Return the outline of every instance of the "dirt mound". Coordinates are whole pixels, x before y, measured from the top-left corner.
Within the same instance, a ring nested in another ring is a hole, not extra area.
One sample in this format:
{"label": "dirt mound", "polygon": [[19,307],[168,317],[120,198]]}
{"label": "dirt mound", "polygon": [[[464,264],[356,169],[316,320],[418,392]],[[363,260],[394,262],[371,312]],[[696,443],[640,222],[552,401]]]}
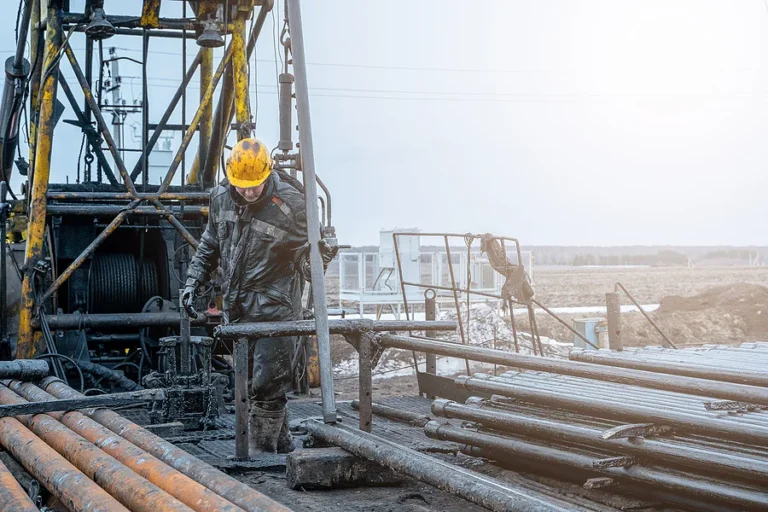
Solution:
{"label": "dirt mound", "polygon": [[747,336],[759,336],[768,337],[768,287],[752,284],[740,283],[736,284],[715,287],[692,297],[670,296],[662,299],[659,308],[655,314],[657,318],[676,317],[683,313],[691,313],[705,315],[715,318],[727,318]]}

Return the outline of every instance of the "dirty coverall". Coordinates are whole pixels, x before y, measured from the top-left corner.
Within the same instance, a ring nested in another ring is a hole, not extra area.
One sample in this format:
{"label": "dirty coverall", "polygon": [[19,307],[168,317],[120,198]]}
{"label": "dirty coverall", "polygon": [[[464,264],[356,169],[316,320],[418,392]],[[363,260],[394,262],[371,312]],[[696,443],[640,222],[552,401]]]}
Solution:
{"label": "dirty coverall", "polygon": [[[208,223],[187,273],[187,285],[198,289],[220,265],[223,272],[223,320],[227,323],[298,320],[302,318],[302,298],[303,286],[302,267],[309,258],[306,212],[303,194],[285,182],[273,171],[267,180],[264,191],[257,201],[248,204],[230,185],[217,186],[211,193]],[[263,338],[252,344],[252,379],[249,391],[250,404],[251,450],[286,451],[291,447],[277,445],[291,442],[285,413],[286,393],[292,382],[292,366],[298,338],[294,337]],[[260,421],[269,423],[265,439],[255,439]],[[276,424],[281,435],[277,438],[270,433]]]}

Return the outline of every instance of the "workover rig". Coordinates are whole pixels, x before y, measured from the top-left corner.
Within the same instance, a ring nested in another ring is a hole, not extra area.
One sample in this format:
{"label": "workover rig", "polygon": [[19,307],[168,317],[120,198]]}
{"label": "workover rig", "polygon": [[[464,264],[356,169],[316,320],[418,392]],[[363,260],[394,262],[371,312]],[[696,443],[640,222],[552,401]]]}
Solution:
{"label": "workover rig", "polygon": [[[15,171],[26,178],[19,192],[4,199],[11,251],[3,250],[4,317],[1,335],[5,356],[50,358],[59,376],[81,369],[87,382],[98,382],[97,390],[132,389],[154,370],[165,369],[163,337],[182,334],[178,301],[187,266],[206,221],[210,187],[215,186],[229,132],[235,130],[239,139],[251,136],[254,126],[249,104],[249,61],[273,2],[246,0],[182,2],[190,15],[175,19],[160,18],[161,0],[143,2],[142,11],[134,16],[106,14],[110,2],[87,0],[84,12],[71,12],[67,0],[21,1],[17,53],[7,60],[2,117],[2,177],[7,184]],[[282,39],[285,66],[280,75],[280,141],[272,154],[277,172],[304,192],[296,173],[305,177],[312,244],[321,236],[334,244],[334,230],[330,223],[330,194],[314,174],[303,52],[295,22],[290,32],[286,20]],[[178,87],[160,120],[151,120],[147,62],[151,44],[159,39],[166,50],[175,44],[183,61],[188,43],[199,50],[179,79]],[[76,171],[67,172],[66,183],[51,183],[52,172],[63,174],[51,156],[56,140],[56,127],[63,122],[81,128],[84,140]],[[132,105],[110,104],[109,85],[121,78],[107,76],[110,62],[123,58],[142,64],[141,98]],[[141,149],[126,148],[112,133],[104,112],[108,110],[119,116],[121,107],[141,110]],[[161,135],[170,131],[182,132],[182,141],[161,183],[150,184],[150,156]],[[216,287],[211,285],[199,302],[207,314],[191,324],[192,335],[210,335],[220,318]],[[139,38],[142,42],[141,59],[105,55],[104,40],[123,37]],[[189,86],[195,77],[200,81],[199,107],[189,118],[185,109]],[[28,118],[29,155],[25,158],[17,149],[23,116]],[[292,139],[295,106],[299,115],[301,154]],[[199,356],[188,355],[186,342],[179,364],[185,368]],[[70,84],[59,68],[69,66],[77,81]],[[198,142],[194,162],[186,161],[191,142]],[[326,216],[321,222],[318,211],[318,183]],[[318,371],[302,372],[304,390]],[[211,359],[215,369],[228,369],[218,354]],[[130,169],[123,156],[141,152]],[[181,110],[182,124],[168,124],[173,114]],[[84,57],[76,54],[72,42],[84,43]],[[325,318],[324,299],[312,309]],[[321,278],[313,289],[316,296],[324,296]],[[215,48],[221,47],[222,60],[214,62]],[[28,34],[30,59],[25,59]]]}
{"label": "workover rig", "polygon": [[[140,13],[115,15],[123,1],[86,0],[84,12],[71,12],[68,0],[20,0],[16,54],[7,59],[0,117],[0,311],[0,510],[147,511],[340,510],[381,510],[606,511],[674,506],[690,511],[768,510],[768,408],[767,343],[680,350],[662,333],[666,348],[622,352],[619,295],[608,293],[609,351],[572,351],[569,360],[550,358],[536,330],[536,312],[553,313],[534,297],[523,267],[519,242],[514,238],[454,233],[419,233],[444,242],[450,280],[427,283],[404,275],[398,242],[414,232],[392,234],[406,321],[329,319],[318,242],[336,243],[329,192],[315,173],[300,0],[286,0],[281,37],[284,67],[279,76],[280,140],[272,155],[277,173],[305,194],[312,274],[304,321],[222,325],[216,280],[199,299],[200,319],[191,320],[177,303],[187,264],[206,222],[209,189],[215,185],[230,130],[242,139],[253,132],[249,98],[249,61],[268,14],[276,8],[272,0],[142,0]],[[297,398],[288,404],[291,428],[303,448],[289,455],[249,454],[247,439],[248,348],[270,336],[302,336],[294,386]],[[105,64],[119,56],[103,54],[103,40],[115,37],[141,39],[142,98],[129,109],[142,111],[140,156],[130,169],[122,157],[131,151],[111,134],[103,112],[114,111],[119,124],[121,104],[107,104]],[[151,42],[159,37],[179,46],[184,73],[162,117],[150,122],[147,65]],[[412,355],[421,397],[393,397],[373,403],[373,373],[383,352],[395,348]],[[468,259],[476,242],[505,282],[499,293],[456,282],[450,240],[466,243]],[[342,335],[358,352],[358,401],[336,403],[330,355],[330,334]],[[509,340],[472,340],[472,293],[506,305],[512,333]],[[56,127],[64,122],[81,129],[84,143],[74,178],[51,184]],[[180,130],[183,139],[160,185],[150,183],[149,157],[164,131]],[[437,374],[437,357],[464,359],[466,374],[453,378]],[[285,483],[249,478],[248,469],[285,468]],[[187,123],[187,88],[199,76],[199,105]],[[435,320],[437,300],[454,305],[457,322]],[[424,289],[424,321],[411,320],[414,291]],[[390,485],[384,490],[311,493],[308,489]],[[181,19],[160,17],[161,5],[183,6]],[[514,308],[528,312],[528,328],[516,327]],[[25,178],[20,190],[7,187],[14,172]],[[186,44],[197,44],[197,56],[186,65]],[[199,143],[192,163],[184,158],[194,139]],[[293,143],[293,108],[298,115],[298,144]],[[506,254],[505,242],[516,245],[516,263]],[[59,70],[66,65],[76,77],[71,85]],[[84,57],[76,54],[71,42],[84,40]],[[321,401],[308,395],[308,387],[319,384]],[[20,154],[19,136],[28,140],[29,155]],[[246,470],[239,480],[220,469]],[[573,332],[586,346],[593,345],[586,333]],[[180,108],[181,124],[168,123]]]}

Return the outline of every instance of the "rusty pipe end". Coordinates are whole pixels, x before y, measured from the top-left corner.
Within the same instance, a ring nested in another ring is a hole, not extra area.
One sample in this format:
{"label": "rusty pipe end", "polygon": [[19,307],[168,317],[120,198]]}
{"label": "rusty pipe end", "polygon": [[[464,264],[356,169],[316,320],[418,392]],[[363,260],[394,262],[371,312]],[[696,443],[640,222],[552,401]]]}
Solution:
{"label": "rusty pipe end", "polygon": [[40,383],[39,387],[45,390],[46,390],[46,388],[53,384],[59,382],[57,383],[67,384],[66,382],[59,378],[55,376],[48,376],[41,380]]}

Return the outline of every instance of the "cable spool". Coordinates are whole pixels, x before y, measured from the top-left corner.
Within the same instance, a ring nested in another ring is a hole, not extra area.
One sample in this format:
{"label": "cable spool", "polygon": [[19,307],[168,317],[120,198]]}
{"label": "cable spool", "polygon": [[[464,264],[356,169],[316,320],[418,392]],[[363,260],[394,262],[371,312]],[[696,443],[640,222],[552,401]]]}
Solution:
{"label": "cable spool", "polygon": [[142,262],[141,283],[139,283],[138,261],[135,255],[128,253],[100,253],[94,257],[90,270],[88,290],[88,309],[90,313],[105,313],[140,312],[142,305],[151,297],[159,294],[159,282],[156,265],[153,261],[147,260]]}

